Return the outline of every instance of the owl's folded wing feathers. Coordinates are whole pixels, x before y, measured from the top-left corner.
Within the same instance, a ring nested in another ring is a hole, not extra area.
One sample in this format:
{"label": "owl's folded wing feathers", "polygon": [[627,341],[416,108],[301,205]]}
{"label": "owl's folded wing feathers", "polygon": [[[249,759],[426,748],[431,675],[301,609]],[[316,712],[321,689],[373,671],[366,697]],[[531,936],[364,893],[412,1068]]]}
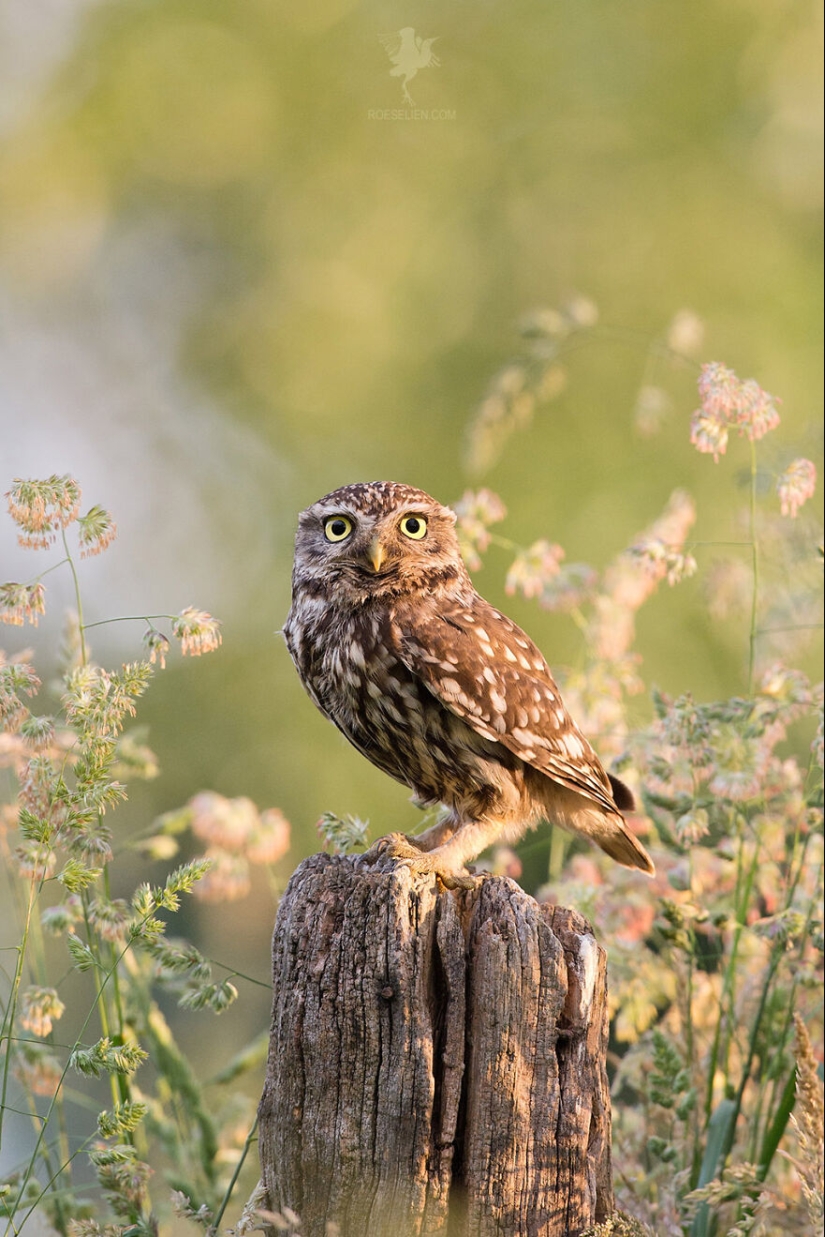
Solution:
{"label": "owl's folded wing feathers", "polygon": [[568,714],[558,688],[540,651],[517,625],[478,597],[466,608],[456,605],[428,612],[410,603],[397,607],[393,626],[399,657],[444,706],[467,722],[476,732],[507,747],[516,756],[564,786],[594,801],[609,812],[618,813],[610,781],[592,748]]}

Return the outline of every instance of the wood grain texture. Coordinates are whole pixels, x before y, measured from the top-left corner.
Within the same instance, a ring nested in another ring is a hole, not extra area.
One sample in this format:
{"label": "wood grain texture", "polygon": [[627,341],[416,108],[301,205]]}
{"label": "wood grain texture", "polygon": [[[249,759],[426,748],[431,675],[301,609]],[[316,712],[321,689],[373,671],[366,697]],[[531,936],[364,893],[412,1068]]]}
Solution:
{"label": "wood grain texture", "polygon": [[605,1068],[607,1025],[605,956],[586,922],[574,911],[540,906],[508,878],[489,877],[469,892],[439,892],[435,881],[399,867],[389,873],[363,868],[355,858],[317,855],[299,865],[279,909],[273,941],[274,992],[270,1052],[260,1112],[260,1151],[263,1179],[273,1211],[286,1206],[301,1215],[301,1237],[324,1237],[329,1221],[346,1237],[572,1237],[612,1211],[609,1098]]}

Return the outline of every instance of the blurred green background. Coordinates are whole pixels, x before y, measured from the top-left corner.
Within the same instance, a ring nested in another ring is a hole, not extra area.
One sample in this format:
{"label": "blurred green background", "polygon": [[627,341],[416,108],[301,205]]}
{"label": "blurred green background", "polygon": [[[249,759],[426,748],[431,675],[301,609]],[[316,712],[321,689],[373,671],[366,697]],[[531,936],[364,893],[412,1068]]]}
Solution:
{"label": "blurred green background", "polygon": [[[286,613],[295,514],[325,491],[354,480],[396,478],[450,501],[478,483],[499,492],[510,512],[501,532],[524,544],[544,536],[565,546],[568,560],[604,565],[656,516],[677,484],[696,496],[699,539],[740,537],[738,478],[747,454],[737,441],[718,466],[688,446],[696,371],[650,364],[648,347],[686,307],[705,323],[700,359],[719,359],[782,398],[783,426],[761,453],[769,468],[802,454],[821,462],[821,6],[780,0],[622,0],[421,5],[325,0],[303,6],[271,0],[5,1],[0,11],[0,453],[4,478],[71,472],[120,525],[116,545],[82,567],[88,619],[200,606],[223,618],[224,648],[198,663],[173,658],[141,708],[163,775],[135,789],[117,827],[128,833],[205,787],[280,807],[292,822],[294,844],[281,873],[318,846],[314,823],[324,809],[370,817],[376,832],[416,825],[404,789],[370,767],[310,706],[276,633]],[[535,307],[559,307],[578,294],[598,306],[599,326],[565,359],[567,383],[480,478],[462,466],[468,425],[494,374],[520,351],[515,323]],[[646,680],[705,697],[742,689],[746,638],[737,622],[711,628],[695,581],[655,598],[640,623]],[[263,877],[239,909],[190,908],[188,926],[206,951],[266,981],[273,897]],[[221,1042],[202,1031],[202,1015],[181,1015],[181,1037],[196,1040],[207,1072],[267,1021],[267,990],[250,988],[227,1016]],[[380,37],[410,25],[434,43],[438,61],[409,82],[419,113],[383,116],[406,106]],[[572,623],[511,598],[505,603],[557,666],[576,661],[580,642]],[[5,631],[11,651],[35,643],[47,669],[68,590],[49,577],[49,617],[37,633]],[[658,434],[642,435],[633,420],[640,387],[655,379],[673,400]],[[102,661],[139,656],[140,625],[99,629],[91,643]],[[28,579],[44,562],[16,548],[8,519],[0,532],[4,578]],[[476,584],[501,605],[507,554],[493,549]]]}

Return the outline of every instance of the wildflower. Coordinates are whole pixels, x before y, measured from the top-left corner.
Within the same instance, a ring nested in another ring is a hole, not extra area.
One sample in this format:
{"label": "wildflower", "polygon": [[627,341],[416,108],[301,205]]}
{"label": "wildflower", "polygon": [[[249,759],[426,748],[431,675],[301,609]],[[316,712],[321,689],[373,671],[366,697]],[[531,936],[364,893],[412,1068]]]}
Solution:
{"label": "wildflower", "polygon": [[709,831],[709,819],[708,812],[704,809],[695,807],[676,819],[674,826],[674,833],[679,843],[684,846],[692,846],[708,835]]}
{"label": "wildflower", "polygon": [[20,1000],[20,1021],[23,1028],[41,1039],[51,1033],[54,1021],[59,1020],[65,1010],[65,1005],[60,999],[55,989],[46,987],[30,986],[22,994]]}
{"label": "wildflower", "polygon": [[125,940],[129,923],[131,918],[130,906],[123,899],[116,899],[112,901],[95,900],[90,904],[88,915],[90,924],[102,939],[114,943],[119,943]]}
{"label": "wildflower", "polygon": [[775,406],[775,398],[761,388],[752,378],[741,384],[736,415],[736,426],[752,441],[757,441],[780,424],[780,418]]}
{"label": "wildflower", "polygon": [[115,538],[117,534],[117,528],[110,514],[98,505],[94,505],[87,514],[78,519],[80,545],[82,558],[97,555],[107,548]]}
{"label": "wildflower", "polygon": [[558,574],[560,561],[564,556],[564,550],[559,545],[550,543],[546,540],[538,540],[527,549],[519,551],[507,574],[505,586],[506,594],[512,595],[519,591],[528,599],[539,597],[548,581]]}
{"label": "wildflower", "polygon": [[702,408],[706,414],[724,422],[729,422],[735,414],[740,386],[740,382],[734,371],[717,362],[711,362],[702,366],[698,384]]}
{"label": "wildflower", "polygon": [[81,921],[84,913],[81,898],[76,894],[70,894],[65,901],[44,909],[41,914],[41,922],[44,930],[56,936],[61,935],[65,932],[74,930],[74,925]]}
{"label": "wildflower", "polygon": [[[615,660],[627,653],[635,634],[635,613],[655,590],[659,582],[669,576],[674,581],[695,571],[695,563],[691,556],[683,554],[682,548],[696,517],[695,506],[691,497],[684,490],[676,490],[672,494],[663,512],[635,542],[636,547],[619,555],[605,572],[602,591],[596,599],[589,634],[591,644],[598,657]],[[638,546],[648,547],[643,555],[638,552]]]}
{"label": "wildflower", "polygon": [[205,857],[211,861],[211,867],[192,890],[194,896],[199,900],[205,902],[233,901],[243,898],[249,893],[251,886],[249,865],[246,858],[238,854],[233,854],[218,848],[208,848]]}
{"label": "wildflower", "polygon": [[95,1166],[99,1183],[115,1211],[123,1216],[129,1216],[134,1210],[143,1206],[146,1188],[152,1169],[148,1164],[138,1159],[136,1149],[128,1144],[120,1144],[113,1148],[101,1143],[95,1144],[88,1157]]}
{"label": "wildflower", "polygon": [[718,463],[719,456],[725,453],[728,440],[728,429],[726,423],[715,416],[710,415],[698,409],[692,415],[690,440],[699,452],[713,455],[714,462]]}
{"label": "wildflower", "polygon": [[28,1040],[18,1040],[17,1049],[14,1055],[14,1071],[17,1078],[27,1090],[36,1095],[52,1098],[60,1086],[63,1076],[63,1071],[57,1059],[48,1049],[46,1045]]}
{"label": "wildflower", "polygon": [[780,500],[782,515],[795,518],[800,507],[813,496],[816,486],[816,468],[813,462],[804,458],[798,458],[792,462],[777,480],[777,490]]}
{"label": "wildflower", "polygon": [[195,1209],[188,1195],[178,1190],[172,1190],[170,1197],[173,1215],[179,1218],[191,1219],[206,1225],[212,1218],[213,1213],[206,1203]]}
{"label": "wildflower", "polygon": [[32,665],[24,661],[15,661],[7,662],[3,653],[0,649],[0,720],[6,730],[13,734],[29,711],[19,698],[21,694],[31,697],[35,695],[41,684]]}
{"label": "wildflower", "polygon": [[771,430],[777,427],[780,421],[775,398],[763,389],[752,378],[742,382],[732,370],[717,362],[712,362],[703,366],[698,384],[702,408],[694,412],[691,423],[691,442],[700,452],[713,454],[715,463],[726,450],[729,428],[736,428],[753,442],[760,439]]}
{"label": "wildflower", "polygon": [[45,613],[44,595],[45,587],[39,583],[29,585],[9,582],[0,585],[0,621],[9,625],[22,626],[27,620],[34,626],[38,626],[38,616]]}
{"label": "wildflower", "polygon": [[705,332],[703,321],[696,313],[688,309],[682,309],[676,313],[668,329],[666,338],[667,346],[673,351],[687,356],[691,356],[697,353],[701,347]]}
{"label": "wildflower", "polygon": [[631,549],[622,553],[608,569],[605,575],[606,592],[616,604],[635,612],[653,592],[660,581],[666,578],[671,567],[675,569],[681,565],[685,574],[691,574],[691,556],[682,555],[682,547],[697,515],[692,498],[684,491],[676,489],[671,496],[661,516],[638,538]]}
{"label": "wildflower", "polygon": [[47,548],[56,538],[58,528],[66,528],[77,516],[81,494],[79,484],[67,475],[61,476],[54,475],[45,480],[24,480],[16,477],[11,490],[6,494],[9,512],[22,531],[18,536],[19,543],[26,548]]}
{"label": "wildflower", "polygon": [[743,801],[756,797],[761,793],[769,758],[767,747],[760,739],[744,736],[731,724],[722,723],[714,736],[717,763],[709,784],[710,793],[735,801]]}
{"label": "wildflower", "polygon": [[252,832],[246,852],[249,862],[255,864],[269,864],[277,862],[288,850],[290,845],[290,824],[278,809],[272,808],[260,813],[259,824]]}
{"label": "wildflower", "polygon": [[160,771],[156,754],[147,746],[139,742],[135,734],[128,734],[121,737],[117,745],[116,760],[112,767],[112,772],[115,777],[137,777],[146,780],[151,780],[158,776]]}
{"label": "wildflower", "polygon": [[786,666],[781,662],[776,662],[765,670],[760,681],[759,688],[760,694],[777,701],[783,706],[783,712],[787,721],[792,721],[804,715],[812,703],[812,695],[810,685],[806,675],[801,671]]}
{"label": "wildflower", "polygon": [[158,861],[171,859],[178,854],[180,847],[175,839],[165,834],[158,834],[136,841],[133,846],[153,860]]}
{"label": "wildflower", "polygon": [[350,854],[356,847],[362,848],[366,845],[369,822],[348,814],[342,817],[330,811],[323,813],[315,826],[325,848],[334,854]]}
{"label": "wildflower", "polygon": [[169,639],[161,632],[155,628],[150,626],[143,636],[143,641],[149,651],[149,660],[151,664],[159,663],[161,669],[166,669],[166,658],[170,645]]}
{"label": "wildflower", "polygon": [[22,878],[40,882],[46,880],[53,872],[56,865],[56,856],[53,850],[46,844],[40,843],[33,839],[27,839],[14,850],[18,863],[18,872]]}
{"label": "wildflower", "polygon": [[215,792],[201,792],[189,802],[192,813],[192,831],[196,836],[210,845],[229,852],[240,853],[244,851],[251,837],[260,824],[260,818],[256,805],[247,797],[229,799]]}
{"label": "wildflower", "polygon": [[197,610],[192,607],[187,607],[173,619],[172,627],[174,635],[181,640],[181,650],[184,655],[200,656],[218,648],[222,642],[220,631],[220,622],[205,611]]}
{"label": "wildflower", "polygon": [[567,613],[577,609],[591,597],[597,582],[597,572],[587,564],[581,563],[563,564],[551,578],[545,580],[540,600],[541,608],[560,613]]}
{"label": "wildflower", "polygon": [[527,386],[527,372],[523,364],[517,363],[505,367],[494,379],[488,392],[482,401],[468,429],[467,452],[467,464],[471,472],[483,473],[498,458],[506,441],[515,430],[526,427],[531,421],[536,402],[535,392]]}
{"label": "wildflower", "polygon": [[462,555],[470,570],[479,570],[482,564],[480,555],[486,551],[491,541],[490,525],[505,519],[506,509],[500,498],[489,489],[482,489],[474,492],[468,489],[454,508],[457,518],[456,530]]}
{"label": "wildflower", "polygon": [[[592,644],[597,657],[609,661],[617,661],[627,652],[633,641],[635,634],[634,611],[637,607],[633,605],[623,604],[614,597],[607,594],[600,594],[595,598],[592,617],[589,625]],[[626,580],[621,586],[624,591],[627,584]]]}
{"label": "wildflower", "polygon": [[673,585],[695,574],[697,567],[696,559],[690,554],[684,554],[666,545],[660,538],[649,537],[642,540],[629,549],[629,553],[639,559],[640,563],[658,580],[664,575],[669,585]]}

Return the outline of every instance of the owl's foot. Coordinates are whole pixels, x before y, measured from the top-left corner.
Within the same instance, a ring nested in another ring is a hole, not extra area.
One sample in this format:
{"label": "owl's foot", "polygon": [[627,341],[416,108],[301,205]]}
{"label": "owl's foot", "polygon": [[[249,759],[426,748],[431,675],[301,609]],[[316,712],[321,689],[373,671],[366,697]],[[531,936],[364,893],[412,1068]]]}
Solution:
{"label": "owl's foot", "polygon": [[400,862],[418,874],[434,874],[446,888],[473,889],[477,881],[463,871],[456,871],[439,861],[437,854],[423,852],[415,844],[415,839],[400,833],[393,833],[381,838],[361,857],[368,864],[377,866],[381,870],[387,870],[395,862]]}

